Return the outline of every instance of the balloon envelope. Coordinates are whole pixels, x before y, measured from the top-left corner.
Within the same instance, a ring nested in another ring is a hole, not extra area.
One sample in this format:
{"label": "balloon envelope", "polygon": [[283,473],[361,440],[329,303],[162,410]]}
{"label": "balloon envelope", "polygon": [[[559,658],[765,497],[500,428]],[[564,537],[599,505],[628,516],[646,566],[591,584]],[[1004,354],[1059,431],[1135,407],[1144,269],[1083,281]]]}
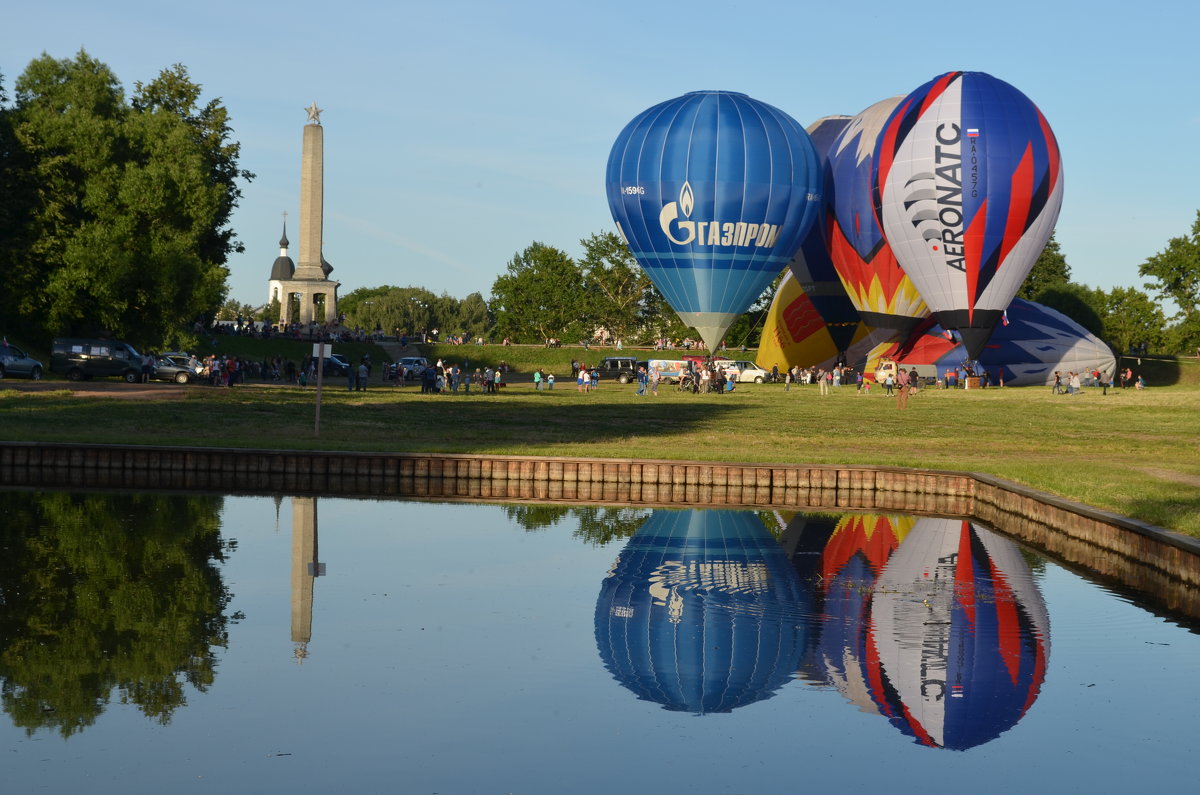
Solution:
{"label": "balloon envelope", "polygon": [[848,344],[839,345],[833,334],[833,328],[827,323],[793,273],[789,271],[780,283],[765,320],[756,360],[759,365],[767,369],[776,364],[783,370],[797,366],[831,368],[841,359],[852,364],[863,360],[872,349],[895,338],[897,332],[890,329],[874,329],[859,321],[855,323]]}
{"label": "balloon envelope", "polygon": [[[993,384],[1000,383],[1010,386],[1045,385],[1052,383],[1054,371],[1115,373],[1116,360],[1110,348],[1101,340],[1071,319],[1055,310],[1037,303],[1017,298],[1013,300],[1002,321],[975,360],[978,367],[990,372]],[[871,351],[866,367],[871,372],[881,358],[890,358],[904,365],[932,365],[938,374],[959,367],[968,357],[966,349],[940,326],[933,324],[915,330],[910,338],[902,343],[892,342],[880,345]]]}
{"label": "balloon envelope", "polygon": [[605,578],[595,611],[596,644],[606,667],[618,681],[642,699],[660,703],[665,709],[701,713],[725,712],[769,697],[791,678],[804,652],[809,600],[786,554],[755,513],[742,511],[696,510],[657,510],[633,536]]}
{"label": "balloon envelope", "polygon": [[711,351],[715,349],[730,325],[747,310],[791,259],[818,213],[821,202],[821,173],[814,147],[800,124],[778,109],[740,93],[721,91],[693,92],[653,106],[636,117],[619,133],[608,160],[606,183],[609,204],[620,233],[643,268],[686,325],[696,328]]}
{"label": "balloon envelope", "polygon": [[880,135],[874,157],[875,202],[885,235],[899,262],[943,326],[959,330],[972,360],[977,356],[1052,233],[1062,202],[1063,174],[1057,142],[1044,116],[1024,94],[1005,82],[980,72],[951,72],[935,78],[908,95],[893,111]]}
{"label": "balloon envelope", "polygon": [[[789,264],[790,270],[826,326],[830,337],[840,352],[844,352],[852,342],[861,317],[842,283],[831,257],[829,234],[820,215],[810,228],[795,256]],[[829,161],[829,154],[837,138],[850,122],[849,116],[829,116],[818,120],[806,128],[817,152],[821,164],[823,192],[827,202],[834,183]]]}
{"label": "balloon envelope", "polygon": [[923,745],[955,749],[970,748],[992,740],[1017,723],[1036,699],[1045,676],[1049,651],[1049,621],[1043,599],[1016,544],[966,520],[925,518],[918,520],[892,555],[874,583],[867,641],[871,649],[864,661],[874,701],[894,725]]}
{"label": "balloon envelope", "polygon": [[912,330],[930,312],[911,279],[900,266],[886,239],[875,211],[871,179],[875,147],[885,122],[903,97],[893,97],[874,104],[853,118],[833,143],[829,156],[833,186],[825,192],[830,257],[847,293],[865,322],[877,328],[893,328],[904,335]]}

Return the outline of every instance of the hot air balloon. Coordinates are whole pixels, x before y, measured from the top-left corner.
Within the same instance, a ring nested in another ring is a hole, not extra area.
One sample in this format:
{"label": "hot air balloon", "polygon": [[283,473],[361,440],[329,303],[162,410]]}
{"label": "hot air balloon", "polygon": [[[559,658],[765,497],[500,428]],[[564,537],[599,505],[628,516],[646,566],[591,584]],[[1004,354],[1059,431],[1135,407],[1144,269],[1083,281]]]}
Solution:
{"label": "hot air balloon", "polygon": [[884,235],[875,211],[871,181],[875,146],[885,122],[902,98],[893,97],[874,104],[852,119],[832,145],[829,158],[833,187],[825,193],[830,257],[853,304],[865,322],[877,328],[895,329],[899,335],[906,335],[930,312],[912,281],[900,266]]}
{"label": "hot air balloon", "polygon": [[863,360],[873,348],[894,339],[895,332],[889,329],[877,330],[858,320],[850,330],[849,343],[836,341],[833,334],[835,327],[828,324],[794,274],[789,270],[777,289],[763,326],[756,362],[767,369],[776,363],[789,369],[793,366],[831,368],[840,360],[855,364]]}
{"label": "hot air balloon", "polygon": [[837,517],[799,515],[789,523],[782,540],[804,582],[815,582],[820,637],[799,676],[816,684],[830,684],[862,710],[884,716],[899,730],[924,746],[962,750],[987,742],[1014,726],[1033,704],[1044,681],[1049,653],[1049,622],[1045,603],[1016,544],[981,526],[964,520],[866,514]]}
{"label": "hot air balloon", "polygon": [[[830,243],[826,225],[819,215],[800,245],[800,249],[789,264],[789,268],[823,322],[839,354],[844,354],[852,342],[859,325],[860,317],[838,274],[830,255]],[[817,120],[806,128],[817,152],[822,168],[822,191],[827,203],[834,184],[828,156],[835,141],[851,120],[849,116],[829,116]]]}
{"label": "hot air balloon", "polygon": [[1063,173],[1057,142],[1044,116],[1027,97],[1011,85],[984,73],[954,71],[937,77],[905,97],[886,122],[875,151],[873,185],[876,206],[885,235],[898,260],[942,325],[959,331],[971,360],[977,357],[1051,235],[1062,203]]}
{"label": "hot air balloon", "polygon": [[724,712],[770,697],[791,678],[804,652],[809,599],[785,553],[755,512],[715,510],[657,510],[630,539],[604,581],[595,612],[596,641],[602,660],[615,679],[642,699],[659,703],[666,709],[701,714]]}
{"label": "hot air balloon", "polygon": [[864,662],[874,702],[896,727],[922,745],[961,750],[988,742],[1016,724],[1035,701],[1045,676],[1049,652],[1049,621],[1043,599],[1016,544],[966,520],[925,518],[918,520],[884,566],[874,584],[870,608],[870,626],[862,629],[869,647]]}
{"label": "hot air balloon", "polygon": [[821,204],[821,175],[816,152],[805,130],[792,118],[776,108],[737,92],[704,91],[687,94],[651,107],[634,118],[618,135],[607,164],[606,186],[610,208],[619,231],[642,267],[686,325],[696,328],[711,351],[716,349],[729,326],[751,306],[792,258],[817,215]]}
{"label": "hot air balloon", "polygon": [[[1000,383],[1011,386],[1046,385],[1052,383],[1054,371],[1115,373],[1116,360],[1110,348],[1101,340],[1071,319],[1055,310],[1037,303],[1017,298],[1010,305],[1001,323],[976,358],[975,367],[991,374],[993,384]],[[867,371],[873,370],[881,359],[888,358],[906,366],[930,366],[937,374],[958,367],[967,357],[966,349],[941,327],[931,322],[926,326],[919,326],[904,343],[885,343],[874,348],[867,358]]]}

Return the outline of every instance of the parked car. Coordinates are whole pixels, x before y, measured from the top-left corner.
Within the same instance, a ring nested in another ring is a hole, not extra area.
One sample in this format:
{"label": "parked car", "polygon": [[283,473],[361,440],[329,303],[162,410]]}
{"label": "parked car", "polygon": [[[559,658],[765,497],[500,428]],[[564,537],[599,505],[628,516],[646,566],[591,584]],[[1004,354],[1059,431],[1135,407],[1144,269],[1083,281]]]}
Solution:
{"label": "parked car", "polygon": [[636,357],[607,357],[600,360],[597,368],[602,379],[613,379],[622,384],[628,384],[635,380],[638,364]]}
{"label": "parked car", "polygon": [[70,338],[55,338],[52,345],[50,369],[54,372],[65,375],[69,380],[76,381],[94,377],[119,376],[129,383],[136,383],[141,378],[141,356],[129,343],[113,340]]}
{"label": "parked car", "polygon": [[0,378],[11,377],[23,377],[35,380],[41,380],[43,369],[41,362],[28,356],[21,348],[6,342],[0,348]]}
{"label": "parked car", "polygon": [[160,357],[168,360],[173,364],[190,369],[196,377],[203,373],[203,365],[197,358],[186,352],[177,352],[173,351],[160,354]]}
{"label": "parked car", "polygon": [[395,363],[403,369],[405,380],[413,380],[420,377],[425,369],[429,367],[428,361],[423,357],[403,357]]}
{"label": "parked car", "polygon": [[325,358],[324,365],[324,376],[328,377],[333,376],[337,376],[344,377],[348,375],[351,365],[349,361],[340,354],[332,353]]}
{"label": "parked car", "polygon": [[181,384],[186,384],[197,377],[197,373],[184,359],[182,363],[172,358],[164,356],[158,356],[155,361],[155,366],[151,376],[153,380],[171,381]]}

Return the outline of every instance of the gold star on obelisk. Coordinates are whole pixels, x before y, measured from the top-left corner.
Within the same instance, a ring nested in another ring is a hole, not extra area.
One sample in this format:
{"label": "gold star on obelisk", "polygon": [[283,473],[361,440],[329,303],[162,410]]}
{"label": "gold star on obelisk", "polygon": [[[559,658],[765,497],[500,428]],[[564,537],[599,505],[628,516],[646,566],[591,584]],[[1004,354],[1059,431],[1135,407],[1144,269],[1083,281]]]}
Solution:
{"label": "gold star on obelisk", "polygon": [[320,114],[324,111],[318,107],[316,102],[314,101],[306,110],[308,114],[308,122],[316,124],[320,124]]}

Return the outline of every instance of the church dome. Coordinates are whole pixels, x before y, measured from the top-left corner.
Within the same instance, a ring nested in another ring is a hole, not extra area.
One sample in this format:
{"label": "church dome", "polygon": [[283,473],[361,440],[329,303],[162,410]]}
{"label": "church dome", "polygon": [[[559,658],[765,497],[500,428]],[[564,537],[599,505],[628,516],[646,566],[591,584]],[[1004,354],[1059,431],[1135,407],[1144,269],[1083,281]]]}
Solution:
{"label": "church dome", "polygon": [[286,233],[286,221],[285,221],[280,241],[280,252],[273,264],[270,277],[270,281],[282,281],[291,280],[294,275],[296,267],[294,262],[287,253],[289,242]]}
{"label": "church dome", "polygon": [[270,281],[283,281],[292,279],[295,271],[295,265],[293,261],[289,256],[281,255],[275,260],[271,271]]}

